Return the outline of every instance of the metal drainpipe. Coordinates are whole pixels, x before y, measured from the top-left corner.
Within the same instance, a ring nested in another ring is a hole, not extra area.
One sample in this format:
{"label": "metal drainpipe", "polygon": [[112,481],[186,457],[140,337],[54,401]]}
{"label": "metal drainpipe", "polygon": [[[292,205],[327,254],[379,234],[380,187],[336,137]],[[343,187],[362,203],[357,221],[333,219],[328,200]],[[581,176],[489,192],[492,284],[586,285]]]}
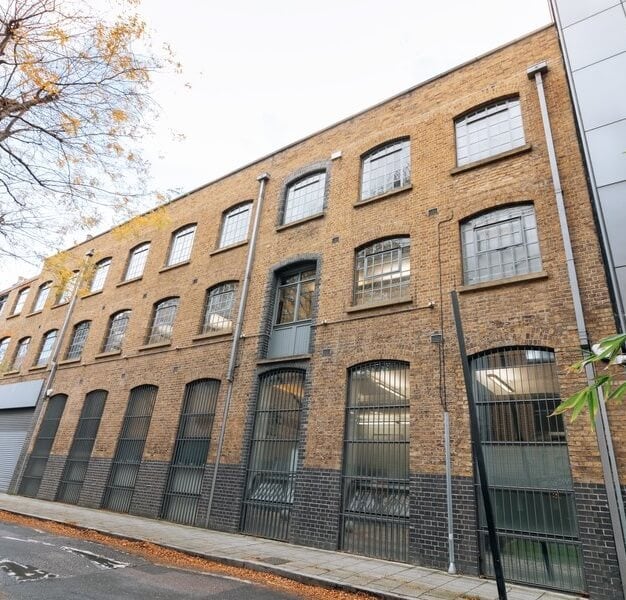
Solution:
{"label": "metal drainpipe", "polygon": [[[548,69],[547,63],[543,61],[527,69],[528,78],[535,80],[540,106],[549,159],[552,178],[564,247],[569,281],[573,302],[580,345],[582,350],[589,350],[589,342],[578,282],[561,185],[542,76]],[[615,456],[606,409],[604,396],[601,389],[598,390],[599,409],[596,419],[596,432],[616,550],[623,592],[626,598],[626,520]],[[587,365],[585,372],[589,384],[594,383],[595,375],[593,365]]]}
{"label": "metal drainpipe", "polygon": [[[94,250],[92,249],[85,254],[85,258],[83,264],[76,281],[74,287],[65,315],[63,323],[59,331],[58,337],[50,359],[50,369],[36,401],[36,406],[40,405],[52,390],[52,386],[58,367],[58,358],[71,318],[77,300],[78,294],[91,258],[94,256]],[[22,460],[19,471],[19,475],[15,481],[15,489],[18,490],[26,465],[26,461]]]}
{"label": "metal drainpipe", "polygon": [[217,454],[210,489],[205,526],[208,527],[211,514],[218,471],[220,465],[224,441],[228,415],[233,393],[234,375],[246,306],[249,286],[254,258],[259,226],[263,203],[266,184],[269,179],[269,174],[264,172],[257,177],[259,188],[253,225],[248,251],[239,306],[233,337],[227,375],[227,389],[218,441]]}

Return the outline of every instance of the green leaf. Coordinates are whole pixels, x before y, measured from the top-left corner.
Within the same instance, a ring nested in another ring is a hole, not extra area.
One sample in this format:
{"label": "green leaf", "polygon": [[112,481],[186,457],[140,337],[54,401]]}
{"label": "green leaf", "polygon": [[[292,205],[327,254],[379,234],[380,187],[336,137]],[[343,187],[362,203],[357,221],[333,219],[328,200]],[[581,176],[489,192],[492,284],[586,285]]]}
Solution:
{"label": "green leaf", "polygon": [[607,401],[611,400],[615,400],[619,401],[623,400],[624,395],[626,395],[626,382],[620,385],[616,388],[611,391],[611,392],[607,397]]}

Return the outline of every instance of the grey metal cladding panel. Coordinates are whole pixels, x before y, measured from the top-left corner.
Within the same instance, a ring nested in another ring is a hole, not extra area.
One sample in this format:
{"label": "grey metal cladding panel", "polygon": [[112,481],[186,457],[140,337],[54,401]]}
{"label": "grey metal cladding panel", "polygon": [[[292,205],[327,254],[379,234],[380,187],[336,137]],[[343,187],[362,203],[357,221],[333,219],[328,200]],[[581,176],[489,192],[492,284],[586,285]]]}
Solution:
{"label": "grey metal cladding panel", "polygon": [[603,186],[626,180],[626,120],[618,122],[586,132],[590,154],[597,186]]}
{"label": "grey metal cladding panel", "polygon": [[599,191],[600,201],[608,235],[614,262],[617,267],[626,267],[626,181],[600,188]]}
{"label": "grey metal cladding panel", "polygon": [[[588,130],[621,120],[626,118],[626,52],[595,64],[574,73],[573,77],[580,108],[584,129]],[[623,34],[626,47],[626,16],[623,20],[625,25]],[[626,151],[626,141],[623,145]]]}
{"label": "grey metal cladding panel", "polygon": [[557,5],[563,27],[567,26],[613,6],[619,6],[619,0],[554,0],[555,4]]}
{"label": "grey metal cladding panel", "polygon": [[571,67],[574,71],[622,52],[626,52],[626,16],[622,8],[618,5],[610,9],[564,29],[563,34],[569,57]]}
{"label": "grey metal cladding panel", "polygon": [[35,406],[44,380],[33,380],[31,381],[0,385],[0,409],[19,408],[26,408]]}
{"label": "grey metal cladding panel", "polygon": [[620,292],[622,298],[626,298],[626,267],[620,267],[615,270],[619,288]]}

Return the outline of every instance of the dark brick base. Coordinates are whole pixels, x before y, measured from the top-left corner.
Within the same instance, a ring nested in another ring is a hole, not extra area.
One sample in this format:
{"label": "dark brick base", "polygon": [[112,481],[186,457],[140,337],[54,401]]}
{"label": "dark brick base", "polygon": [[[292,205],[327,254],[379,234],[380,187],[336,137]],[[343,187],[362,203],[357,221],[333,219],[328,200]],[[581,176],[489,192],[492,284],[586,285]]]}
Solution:
{"label": "dark brick base", "polygon": [[291,517],[289,541],[293,543],[332,550],[337,549],[339,533],[339,517],[341,498],[341,473],[333,470],[315,470],[305,469],[298,472],[295,487],[294,503]]}
{"label": "dark brick base", "polygon": [[136,481],[129,512],[130,514],[155,519],[159,517],[169,469],[169,462],[155,461],[143,461],[140,466]]}
{"label": "dark brick base", "polygon": [[51,501],[55,500],[57,490],[67,457],[58,455],[51,455],[48,460],[42,479],[37,497],[40,499]]}
{"label": "dark brick base", "polygon": [[96,458],[92,457],[89,462],[85,478],[80,495],[78,505],[91,508],[100,508],[104,491],[111,467],[112,460],[108,458]]}
{"label": "dark brick base", "polygon": [[[238,532],[240,528],[240,517],[245,481],[245,467],[237,465],[220,464],[216,484],[211,515],[208,527],[219,531]],[[207,507],[214,465],[207,465],[203,482],[202,497],[199,506],[196,522],[200,527],[205,525]]]}

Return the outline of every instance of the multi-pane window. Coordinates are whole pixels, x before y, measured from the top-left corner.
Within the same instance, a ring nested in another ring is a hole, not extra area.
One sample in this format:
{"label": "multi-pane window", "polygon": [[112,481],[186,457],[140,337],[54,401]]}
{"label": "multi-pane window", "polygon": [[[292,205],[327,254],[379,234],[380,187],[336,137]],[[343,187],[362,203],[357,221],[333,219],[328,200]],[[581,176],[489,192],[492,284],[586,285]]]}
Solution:
{"label": "multi-pane window", "polygon": [[41,311],[44,307],[50,291],[51,286],[51,282],[46,282],[39,287],[38,293],[34,304],[32,308],[32,312],[36,312]]}
{"label": "multi-pane window", "polygon": [[88,335],[91,323],[90,321],[84,321],[75,325],[70,343],[66,355],[65,359],[78,359],[81,357]]}
{"label": "multi-pane window", "polygon": [[131,312],[130,310],[126,310],[117,313],[111,316],[105,342],[103,346],[103,352],[112,352],[121,350],[123,341],[127,327]]}
{"label": "multi-pane window", "polygon": [[322,212],[324,208],[324,204],[326,180],[326,172],[324,171],[307,175],[290,184],[286,192],[283,222],[285,224],[303,219],[309,216],[318,214]]}
{"label": "multi-pane window", "polygon": [[8,296],[6,295],[0,295],[0,313],[1,315],[6,304]]}
{"label": "multi-pane window", "polygon": [[228,331],[232,329],[232,313],[237,286],[237,282],[228,282],[216,286],[208,290],[206,300],[205,310],[201,333],[204,334],[213,332]]}
{"label": "multi-pane window", "polygon": [[129,258],[124,280],[126,281],[137,278],[142,276],[147,259],[150,246],[150,243],[144,243],[132,250]]}
{"label": "multi-pane window", "polygon": [[219,246],[220,248],[232,245],[239,242],[244,241],[247,237],[248,229],[250,218],[252,203],[248,202],[237,206],[224,213],[223,217],[222,228]]}
{"label": "multi-pane window", "polygon": [[170,298],[155,304],[152,321],[146,342],[147,344],[151,344],[167,342],[171,341],[173,330],[173,326],[179,303],[179,298]]}
{"label": "multi-pane window", "polygon": [[385,239],[358,250],[356,254],[355,273],[354,304],[359,305],[382,301],[400,299],[407,297],[410,291],[410,241],[409,237]]}
{"label": "multi-pane window", "polygon": [[42,340],[41,348],[36,362],[36,366],[42,366],[47,365],[55,345],[57,338],[58,330],[51,330],[45,334]]}
{"label": "multi-pane window", "polygon": [[19,340],[14,357],[12,365],[12,370],[19,370],[23,364],[26,355],[28,351],[31,339],[30,337],[26,337]]}
{"label": "multi-pane window", "polygon": [[74,271],[68,278],[61,290],[58,296],[57,304],[62,304],[70,301],[78,281],[79,271]]}
{"label": "multi-pane window", "polygon": [[406,139],[389,143],[370,152],[363,157],[362,162],[361,187],[361,200],[377,196],[395,189],[403,187],[410,183],[410,141]]}
{"label": "multi-pane window", "polygon": [[184,227],[180,229],[173,234],[166,266],[170,266],[185,262],[190,259],[195,233],[197,225],[193,224]]}
{"label": "multi-pane window", "polygon": [[13,308],[12,315],[16,315],[21,313],[27,298],[29,292],[29,288],[26,288],[19,291],[15,304]]}
{"label": "multi-pane window", "polygon": [[519,98],[511,98],[496,102],[467,114],[455,121],[457,152],[457,164],[461,166],[505,152],[525,144],[525,140]]}
{"label": "multi-pane window", "polygon": [[541,271],[542,266],[534,207],[528,204],[512,206],[488,212],[465,222],[461,226],[464,276],[464,284],[474,284],[524,274]]}
{"label": "multi-pane window", "polygon": [[111,263],[111,258],[107,258],[100,261],[96,264],[91,282],[90,288],[90,292],[96,292],[102,290],[104,286],[105,282]]}
{"label": "multi-pane window", "polygon": [[2,364],[6,356],[7,350],[10,343],[10,337],[6,337],[0,340],[0,364]]}

